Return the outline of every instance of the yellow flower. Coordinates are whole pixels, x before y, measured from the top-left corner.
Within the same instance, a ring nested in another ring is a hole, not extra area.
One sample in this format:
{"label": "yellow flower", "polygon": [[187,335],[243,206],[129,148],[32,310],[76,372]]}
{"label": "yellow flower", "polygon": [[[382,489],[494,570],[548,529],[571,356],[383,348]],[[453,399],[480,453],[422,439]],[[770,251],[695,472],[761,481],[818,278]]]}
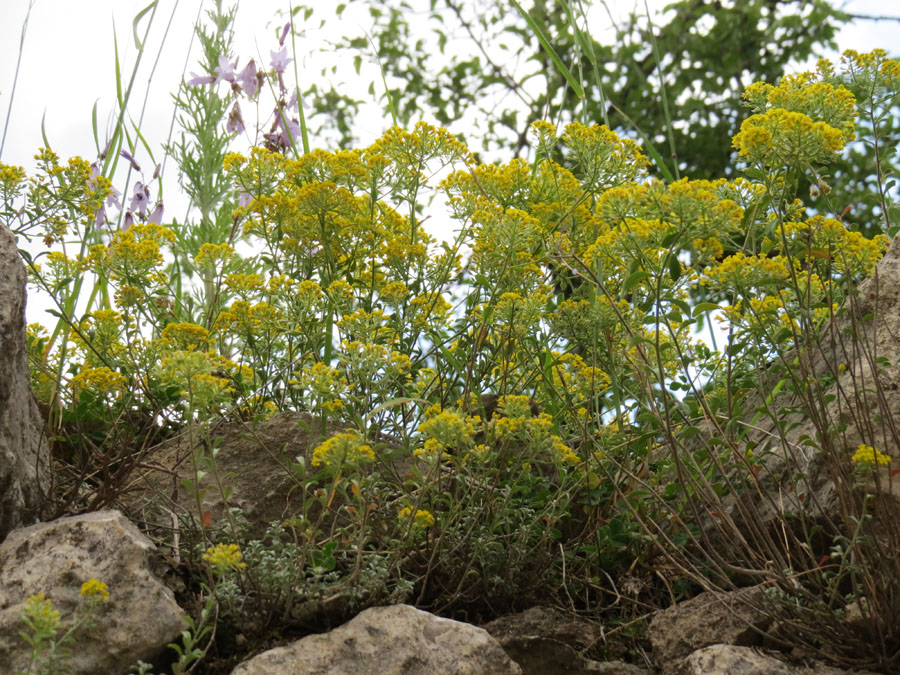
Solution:
{"label": "yellow flower", "polygon": [[81,596],[87,598],[92,598],[97,597],[103,602],[109,602],[109,593],[107,584],[96,579],[92,578],[82,584],[80,592]]}
{"label": "yellow flower", "polygon": [[221,543],[213,547],[208,548],[206,553],[201,557],[211,565],[215,574],[222,575],[231,569],[245,569],[247,564],[242,561],[242,554],[238,545]]}
{"label": "yellow flower", "polygon": [[25,602],[23,613],[23,619],[35,633],[54,634],[60,622],[60,612],[53,608],[51,600],[45,598],[45,594],[42,592],[35,595],[30,596]]}
{"label": "yellow flower", "polygon": [[402,509],[398,515],[398,521],[405,525],[409,523],[411,516],[413,520],[412,526],[414,530],[423,530],[434,525],[435,521],[434,517],[429,511],[416,509],[415,512],[411,507],[407,506]]}
{"label": "yellow flower", "polygon": [[349,463],[365,463],[374,461],[376,455],[370,445],[364,443],[362,438],[356,433],[338,433],[315,448],[313,452],[312,465],[316,466]]}
{"label": "yellow flower", "polygon": [[889,465],[892,458],[888,455],[883,453],[871,446],[863,444],[860,444],[851,459],[852,462],[862,465]]}

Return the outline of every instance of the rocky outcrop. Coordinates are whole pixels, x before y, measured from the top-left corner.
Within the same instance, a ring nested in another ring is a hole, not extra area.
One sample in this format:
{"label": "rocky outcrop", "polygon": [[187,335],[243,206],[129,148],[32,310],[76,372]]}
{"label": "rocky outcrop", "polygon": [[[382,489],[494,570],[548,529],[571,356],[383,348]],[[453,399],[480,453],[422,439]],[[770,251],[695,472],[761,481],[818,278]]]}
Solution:
{"label": "rocky outcrop", "polygon": [[753,596],[761,593],[757,588],[727,593],[705,592],[691,599],[656,613],[651,622],[649,631],[655,662],[662,673],[680,673],[682,660],[697,650],[715,644],[727,644],[741,646],[753,646],[762,644],[763,631],[769,626],[770,619],[750,606],[749,602],[759,599]]}
{"label": "rocky outcrop", "polygon": [[7,227],[0,222],[0,542],[14,528],[36,522],[41,518],[43,498],[49,480],[49,452],[46,440],[43,436],[40,415],[31,390],[26,350],[25,317],[25,268],[18,254],[15,240]]}
{"label": "rocky outcrop", "polygon": [[517,614],[502,617],[485,625],[484,629],[501,644],[504,650],[522,669],[523,675],[586,675],[590,674],[621,675],[639,675],[647,672],[636,666],[619,661],[598,661],[586,657],[584,653],[604,646],[604,630],[602,625],[548,607],[535,607]]}
{"label": "rocky outcrop", "polygon": [[[808,666],[795,666],[784,663],[775,657],[753,648],[721,644],[716,644],[696,651],[684,660],[681,672],[685,675],[849,675],[850,671],[829,667],[819,663]],[[865,675],[857,671],[856,675]]]}
{"label": "rocky outcrop", "polygon": [[514,675],[523,672],[487,632],[474,626],[434,616],[406,605],[367,609],[350,622],[327,634],[309,636],[285,647],[269,650],[238,666],[231,675],[310,675],[324,673],[355,675],[359,673],[390,673],[394,675]]}
{"label": "rocky outcrop", "polygon": [[[778,424],[767,415],[752,425],[747,438],[765,464],[760,479],[779,499],[762,499],[757,508],[765,519],[776,518],[782,509],[803,510],[815,517],[837,519],[840,511],[838,489],[834,481],[840,476],[852,484],[853,478],[848,476],[849,458],[860,444],[871,445],[897,460],[900,456],[900,238],[899,234],[877,265],[873,276],[860,284],[856,295],[847,302],[845,309],[823,328],[822,338],[815,344],[788,355],[786,360],[796,372],[808,376],[810,382],[825,384],[819,398],[821,410],[814,416],[808,414],[808,404],[787,386],[768,404],[772,410],[793,412],[781,413]],[[900,482],[891,479],[889,466],[880,466],[869,487],[874,490],[877,481],[879,510],[892,518],[900,513]],[[843,461],[829,462],[829,453],[822,453],[822,428],[840,431],[830,440],[837,453],[844,453]],[[762,394],[745,404],[745,412],[752,416],[763,402]],[[779,383],[773,380],[766,395]]]}
{"label": "rocky outcrop", "polygon": [[[188,433],[168,440],[151,450],[136,471],[130,492],[122,501],[123,511],[136,522],[145,523],[151,533],[157,525],[163,533],[171,527],[173,514],[193,520],[199,529],[201,517],[194,492],[187,488],[188,483],[196,484],[201,494],[202,519],[206,526],[217,528],[227,524],[226,511],[237,507],[249,524],[251,537],[262,538],[269,524],[286,520],[302,511],[306,497],[293,467],[301,457],[310,475],[326,468],[312,466],[313,449],[324,440],[319,419],[304,413],[284,412],[258,422],[229,421],[213,424],[209,431],[210,443],[196,439],[201,433],[195,432],[195,447],[190,447]],[[215,474],[204,465],[200,481],[196,481],[191,453],[209,457],[211,444],[216,447]],[[391,460],[391,471],[385,475],[402,476],[409,472],[414,459],[404,456]],[[341,503],[338,498],[325,516],[322,527],[326,532],[341,515]],[[329,422],[325,438],[347,429],[343,426]],[[218,478],[228,485],[227,500],[220,489]],[[316,512],[304,514],[315,519],[320,515]]]}
{"label": "rocky outcrop", "polygon": [[14,673],[27,668],[30,650],[19,634],[23,629],[22,615],[26,599],[43,592],[61,614],[60,635],[70,627],[75,610],[79,606],[81,585],[91,579],[107,583],[110,600],[99,607],[95,626],[76,634],[77,644],[68,663],[75,674],[124,673],[139,659],[150,661],[185,629],[184,615],[170,591],[150,571],[150,555],[156,547],[117,511],[101,511],[84,515],[68,517],[15,530],[0,546],[0,665],[1,673]]}

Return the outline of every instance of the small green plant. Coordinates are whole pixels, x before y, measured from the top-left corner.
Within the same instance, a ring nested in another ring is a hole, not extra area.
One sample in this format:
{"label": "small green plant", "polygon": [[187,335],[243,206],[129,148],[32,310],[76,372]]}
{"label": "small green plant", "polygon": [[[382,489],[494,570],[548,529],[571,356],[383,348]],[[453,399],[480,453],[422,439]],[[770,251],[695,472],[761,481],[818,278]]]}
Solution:
{"label": "small green plant", "polygon": [[109,601],[110,595],[106,583],[91,578],[81,585],[79,604],[71,618],[71,625],[60,634],[63,627],[60,611],[54,608],[52,600],[41,593],[32,596],[27,599],[23,609],[22,620],[28,629],[19,633],[22,640],[28,644],[31,650],[29,665],[25,671],[19,671],[19,675],[56,675],[70,671],[67,664],[71,656],[71,646],[76,644],[79,633],[89,630],[97,624],[96,617],[101,605]]}

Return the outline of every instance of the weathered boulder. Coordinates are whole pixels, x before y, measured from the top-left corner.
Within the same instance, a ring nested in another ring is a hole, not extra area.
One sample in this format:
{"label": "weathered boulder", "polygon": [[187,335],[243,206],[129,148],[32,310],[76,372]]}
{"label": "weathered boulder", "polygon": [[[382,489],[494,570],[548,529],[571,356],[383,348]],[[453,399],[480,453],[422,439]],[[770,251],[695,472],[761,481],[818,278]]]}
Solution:
{"label": "weathered boulder", "polygon": [[46,440],[42,433],[41,418],[31,390],[27,359],[25,326],[26,278],[25,268],[19,256],[15,240],[7,227],[0,222],[0,542],[14,528],[34,523],[41,518],[43,497],[49,480],[49,452]]}
{"label": "weathered boulder", "polygon": [[[307,497],[292,467],[300,456],[304,461],[310,475],[326,468],[312,466],[313,449],[323,441],[319,420],[305,413],[283,412],[259,422],[223,421],[212,425],[208,434],[216,449],[214,473],[205,466],[199,484],[195,480],[192,452],[209,457],[209,444],[195,438],[195,448],[190,447],[186,432],[153,448],[136,471],[131,490],[122,500],[123,510],[136,522],[146,523],[151,533],[156,525],[166,532],[171,528],[173,514],[190,518],[199,526],[201,516],[194,493],[186,488],[187,481],[195,483],[200,491],[203,520],[214,528],[227,525],[226,508],[240,508],[250,527],[250,536],[261,538],[271,522],[283,521],[300,512]],[[390,470],[386,475],[401,476],[409,472],[412,460],[406,455],[400,459],[387,460],[379,455],[379,462],[390,461]],[[340,514],[340,501],[336,500],[324,520],[326,531]],[[330,421],[326,431],[326,437],[347,429]],[[228,485],[228,493],[226,501],[217,479]]]}
{"label": "weathered boulder", "polygon": [[681,671],[682,675],[845,675],[851,672],[817,663],[811,666],[794,666],[786,664],[774,656],[759,651],[755,648],[721,644],[716,644],[696,651],[684,660]]}
{"label": "weathered boulder", "polygon": [[332,675],[356,675],[360,673],[378,673],[386,675],[493,675],[520,674],[521,670],[486,631],[471,625],[437,617],[406,605],[366,609],[350,622],[326,634],[308,636],[290,645],[269,650],[245,662],[232,671],[232,675],[308,675],[328,673]]}
{"label": "weathered boulder", "polygon": [[[782,416],[779,425],[767,415],[752,424],[747,439],[765,464],[759,479],[778,497],[757,501],[756,513],[764,519],[778,518],[782,510],[802,510],[813,517],[836,518],[841,511],[834,477],[848,472],[849,462],[830,463],[820,449],[822,427],[841,430],[831,443],[849,458],[860,444],[871,445],[895,459],[900,458],[900,353],[900,238],[899,234],[877,265],[873,276],[860,284],[856,296],[848,302],[846,310],[824,326],[822,337],[815,346],[805,347],[787,356],[787,362],[796,361],[793,369],[806,373],[813,382],[828,383],[821,394],[822,410],[815,416],[808,415],[804,400],[787,386],[769,403],[772,410],[796,411]],[[878,468],[878,509],[885,517],[893,518],[900,513],[900,482],[890,479],[890,467],[882,466]],[[745,404],[745,412],[752,416],[763,402],[762,393]],[[874,489],[875,475],[869,488]]]}
{"label": "weathered boulder", "polygon": [[799,675],[801,671],[759,651],[753,648],[722,644],[717,644],[695,651],[684,660],[683,668],[681,672],[686,675]]}
{"label": "weathered boulder", "polygon": [[504,650],[522,669],[524,675],[602,674],[611,675],[639,675],[646,672],[638,667],[618,660],[603,662],[590,659],[582,653],[603,645],[603,627],[593,622],[548,607],[534,607],[520,613],[499,618],[483,626],[500,644]]}
{"label": "weathered boulder", "polygon": [[657,612],[651,622],[649,631],[654,660],[662,673],[679,673],[682,659],[699,649],[714,644],[727,644],[741,646],[756,646],[762,643],[762,632],[770,625],[771,619],[750,606],[750,600],[754,600],[760,589],[747,589],[728,593],[706,592],[686,601]]}
{"label": "weathered boulder", "polygon": [[109,589],[109,601],[99,607],[95,626],[76,635],[77,643],[69,663],[75,674],[124,673],[139,659],[150,661],[185,629],[184,616],[170,591],[150,571],[150,554],[156,547],[118,511],[101,511],[67,518],[14,530],[0,546],[0,669],[1,673],[14,673],[27,667],[30,650],[18,634],[25,629],[21,616],[27,598],[43,592],[61,614],[60,635],[70,626],[74,610],[79,605],[81,585],[92,578],[105,582]]}

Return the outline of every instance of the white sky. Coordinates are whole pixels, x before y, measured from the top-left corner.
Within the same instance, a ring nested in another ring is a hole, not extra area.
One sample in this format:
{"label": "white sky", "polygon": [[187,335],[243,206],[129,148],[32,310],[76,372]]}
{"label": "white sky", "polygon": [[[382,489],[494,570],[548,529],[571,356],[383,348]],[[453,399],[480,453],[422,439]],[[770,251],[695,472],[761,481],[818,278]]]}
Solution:
{"label": "white sky", "polygon": [[[123,77],[130,76],[136,54],[131,21],[150,0],[34,0],[25,41],[15,98],[1,162],[33,168],[32,155],[42,146],[41,123],[43,118],[50,145],[63,159],[77,154],[92,160],[96,157],[90,114],[96,100],[101,137],[115,110],[115,83],[114,34],[117,38]],[[197,42],[189,56],[193,26],[199,5],[197,0],[159,0],[129,111],[136,121],[146,100],[146,109],[141,130],[159,162],[173,115],[171,93],[177,90],[184,71],[200,71],[196,64]],[[275,12],[288,9],[286,0],[255,0],[239,4],[236,22],[235,54],[240,55],[239,67],[252,55],[264,67],[269,68],[269,50],[276,47],[278,29],[286,20]],[[23,23],[31,0],[0,0],[0,134],[6,121]],[[844,28],[838,40],[840,50],[851,48],[866,52],[877,46],[893,52],[900,24],[890,21],[859,21]],[[843,7],[853,13],[900,16],[900,0],[848,0]],[[172,164],[164,187],[168,218],[184,216],[184,206],[178,211],[178,190]],[[366,116],[359,129],[365,143],[375,139],[390,123],[389,117]],[[340,30],[355,32],[354,25],[366,29],[364,12],[347,13]],[[309,44],[341,36],[319,34],[317,19],[306,27]],[[635,0],[606,0],[609,7],[623,15],[634,6]],[[602,32],[610,27],[604,10],[593,13],[594,30]],[[319,78],[320,61],[302,65],[300,77]],[[364,77],[352,95],[360,99],[370,99],[367,91],[369,80]],[[153,165],[143,148],[136,154],[148,178]],[[671,0],[647,0],[653,13]],[[38,320],[36,307],[31,303],[29,320]],[[158,49],[168,24],[170,30],[160,54]],[[326,12],[334,0],[324,0],[320,7]],[[139,25],[142,36],[146,20]],[[238,140],[236,149],[244,149]]]}

